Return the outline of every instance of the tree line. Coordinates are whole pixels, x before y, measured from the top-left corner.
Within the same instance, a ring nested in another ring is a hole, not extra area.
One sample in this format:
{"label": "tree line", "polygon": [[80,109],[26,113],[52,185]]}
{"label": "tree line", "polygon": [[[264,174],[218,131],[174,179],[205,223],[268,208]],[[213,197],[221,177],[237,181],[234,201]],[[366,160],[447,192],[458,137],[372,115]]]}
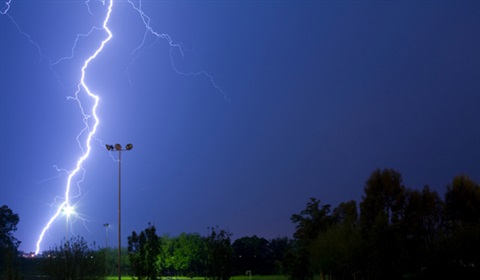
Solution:
{"label": "tree line", "polygon": [[447,187],[444,199],[427,186],[417,190],[405,187],[400,173],[391,169],[379,170],[373,172],[366,182],[362,199],[358,208],[355,200],[343,202],[333,209],[329,204],[322,204],[320,200],[312,198],[308,202],[305,209],[290,218],[297,226],[294,234],[295,244],[289,262],[291,266],[290,274],[292,280],[311,279],[317,274],[324,279],[480,279],[480,255],[477,251],[480,247],[480,186],[464,175],[455,177]]}
{"label": "tree line", "polygon": [[203,276],[209,279],[218,280],[227,280],[233,275],[242,275],[249,273],[268,275],[275,274],[285,274],[284,267],[285,256],[292,241],[286,237],[269,240],[255,236],[239,238],[232,242],[231,238],[232,234],[225,230],[217,228],[209,228],[209,235],[203,237],[197,233],[183,233],[175,237],[170,237],[169,235],[157,236],[155,226],[151,225],[139,233],[133,232],[128,238],[128,253],[132,275],[138,279],[157,279],[158,275],[167,276]]}
{"label": "tree line", "polygon": [[[288,275],[291,280],[332,279],[480,279],[480,256],[477,251],[480,246],[480,186],[465,175],[455,177],[447,187],[443,198],[427,186],[420,189],[411,189],[404,186],[401,174],[393,169],[378,169],[373,172],[365,183],[363,195],[359,203],[353,200],[340,203],[334,208],[316,198],[310,198],[303,210],[290,217],[296,228],[292,238],[280,237],[269,240],[257,236],[243,237],[232,241],[232,233],[217,227],[211,228],[206,236],[195,233],[183,233],[177,236],[158,235],[156,227],[151,224],[139,232],[133,231],[128,238],[128,248],[122,248],[122,272],[137,279],[157,279],[163,276],[200,276],[215,280],[228,280],[232,275],[259,274],[264,275],[281,274]],[[94,244],[88,245],[82,237],[73,237],[44,252],[41,258],[19,260],[17,248],[20,242],[13,235],[20,218],[5,205],[0,210],[0,270],[4,279],[21,279],[21,269],[39,270],[50,279],[104,279],[106,275],[116,275],[116,248],[100,248]]]}

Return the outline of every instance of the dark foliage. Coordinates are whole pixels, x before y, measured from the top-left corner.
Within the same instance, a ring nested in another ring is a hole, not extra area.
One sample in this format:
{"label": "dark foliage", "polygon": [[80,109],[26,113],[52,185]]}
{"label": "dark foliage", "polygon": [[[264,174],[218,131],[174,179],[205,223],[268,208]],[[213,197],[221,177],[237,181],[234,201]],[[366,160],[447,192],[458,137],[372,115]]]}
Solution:
{"label": "dark foliage", "polygon": [[12,211],[8,206],[4,205],[0,207],[0,277],[4,277],[5,279],[12,280],[18,278],[18,270],[17,249],[20,243],[12,234],[17,230],[17,225],[19,221],[19,216]]}
{"label": "dark foliage", "polygon": [[271,273],[274,269],[274,265],[270,243],[266,239],[258,237],[255,235],[251,237],[243,237],[234,241],[232,246],[234,252],[235,274],[238,275],[244,274],[248,271],[254,274],[266,275]]}
{"label": "dark foliage", "polygon": [[480,279],[480,258],[477,251],[480,246],[480,186],[465,176],[457,176],[447,188],[444,201],[426,185],[421,191],[404,187],[401,174],[392,169],[374,170],[366,182],[358,216],[355,201],[342,203],[330,213],[329,205],[321,205],[319,200],[312,198],[307,204],[306,209],[291,217],[296,226],[295,236],[297,247],[289,252],[290,274],[292,279],[311,279],[313,275],[319,273],[321,279],[328,275],[338,279]]}
{"label": "dark foliage", "polygon": [[65,240],[58,246],[44,252],[42,262],[42,270],[50,279],[57,280],[97,280],[105,278],[105,255],[98,250],[94,249],[94,245],[88,246],[87,242],[81,237],[74,237],[69,240]]}
{"label": "dark foliage", "polygon": [[152,280],[157,279],[158,269],[158,259],[161,251],[160,240],[156,233],[156,228],[150,224],[148,228],[138,234],[134,230],[131,236],[128,237],[128,249],[131,266],[135,277],[138,279],[145,279]]}
{"label": "dark foliage", "polygon": [[211,233],[206,239],[205,243],[206,247],[206,277],[213,280],[227,280],[231,278],[232,272],[232,268],[233,252],[230,238],[231,234],[224,230],[220,230],[218,233],[213,227]]}

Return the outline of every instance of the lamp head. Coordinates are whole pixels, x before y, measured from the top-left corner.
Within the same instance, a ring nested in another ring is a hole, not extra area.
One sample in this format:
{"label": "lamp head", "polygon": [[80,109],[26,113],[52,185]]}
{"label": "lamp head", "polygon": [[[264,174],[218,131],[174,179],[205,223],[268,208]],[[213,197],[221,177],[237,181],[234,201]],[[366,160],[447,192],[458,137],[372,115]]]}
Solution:
{"label": "lamp head", "polygon": [[119,151],[123,148],[122,147],[121,145],[117,143],[116,145],[115,143],[115,149]]}
{"label": "lamp head", "polygon": [[131,150],[133,148],[133,144],[130,143],[126,145],[126,150]]}
{"label": "lamp head", "polygon": [[113,145],[106,144],[106,148],[109,152],[110,151],[114,149]]}

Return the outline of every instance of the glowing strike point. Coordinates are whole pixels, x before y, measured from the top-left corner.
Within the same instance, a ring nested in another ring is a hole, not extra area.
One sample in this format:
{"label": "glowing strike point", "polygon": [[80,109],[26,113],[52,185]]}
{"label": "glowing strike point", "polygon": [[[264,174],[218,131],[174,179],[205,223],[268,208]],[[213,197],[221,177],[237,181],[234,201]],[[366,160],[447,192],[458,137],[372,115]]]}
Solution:
{"label": "glowing strike point", "polygon": [[68,217],[67,218],[71,216],[71,215],[75,215],[76,213],[73,206],[68,205],[63,208],[63,210],[64,214]]}
{"label": "glowing strike point", "polygon": [[[102,41],[100,45],[92,55],[85,60],[81,70],[81,74],[80,81],[77,86],[77,90],[72,98],[76,100],[83,116],[84,127],[77,136],[77,141],[83,153],[76,163],[76,168],[70,172],[66,183],[65,200],[58,208],[54,215],[50,219],[42,230],[37,242],[35,254],[37,255],[40,251],[40,245],[46,232],[54,221],[58,218],[63,210],[65,211],[68,220],[69,215],[75,213],[72,206],[70,204],[70,191],[73,178],[80,173],[84,171],[82,166],[84,161],[89,157],[91,150],[91,141],[96,132],[99,121],[96,111],[98,105],[99,99],[98,95],[92,93],[85,82],[85,77],[86,71],[91,61],[93,61],[103,49],[105,45],[112,38],[112,34],[107,26],[113,6],[113,0],[110,0],[108,6],[108,10],[101,29],[105,30],[108,34],[107,38]],[[91,109],[91,115],[86,113],[79,98],[80,93],[86,94],[94,103]],[[88,133],[85,141],[84,146],[80,143],[80,138],[84,133]],[[88,122],[90,118],[93,118],[93,124],[91,127]],[[83,176],[77,183],[77,185],[83,180]],[[81,147],[87,147],[85,149]]]}

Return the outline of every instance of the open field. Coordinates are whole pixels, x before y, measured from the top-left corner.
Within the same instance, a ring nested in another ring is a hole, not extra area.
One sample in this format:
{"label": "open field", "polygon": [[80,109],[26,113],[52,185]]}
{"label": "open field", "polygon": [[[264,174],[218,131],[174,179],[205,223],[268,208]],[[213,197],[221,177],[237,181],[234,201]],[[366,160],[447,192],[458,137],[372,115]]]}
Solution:
{"label": "open field", "polygon": [[240,275],[238,276],[232,276],[231,280],[287,280],[288,278],[288,276],[284,275],[252,275],[251,278],[248,276],[244,275]]}
{"label": "open field", "polygon": [[[245,275],[239,275],[237,276],[233,276],[232,275],[231,280],[287,280],[288,278],[287,276],[283,275],[252,275],[251,278],[249,276]],[[205,280],[205,278],[203,277],[192,277],[194,278],[180,276],[178,277],[163,277],[160,279],[165,280]],[[117,280],[119,276],[109,276],[108,275],[107,280]],[[122,280],[132,280],[132,276],[122,276]]]}

